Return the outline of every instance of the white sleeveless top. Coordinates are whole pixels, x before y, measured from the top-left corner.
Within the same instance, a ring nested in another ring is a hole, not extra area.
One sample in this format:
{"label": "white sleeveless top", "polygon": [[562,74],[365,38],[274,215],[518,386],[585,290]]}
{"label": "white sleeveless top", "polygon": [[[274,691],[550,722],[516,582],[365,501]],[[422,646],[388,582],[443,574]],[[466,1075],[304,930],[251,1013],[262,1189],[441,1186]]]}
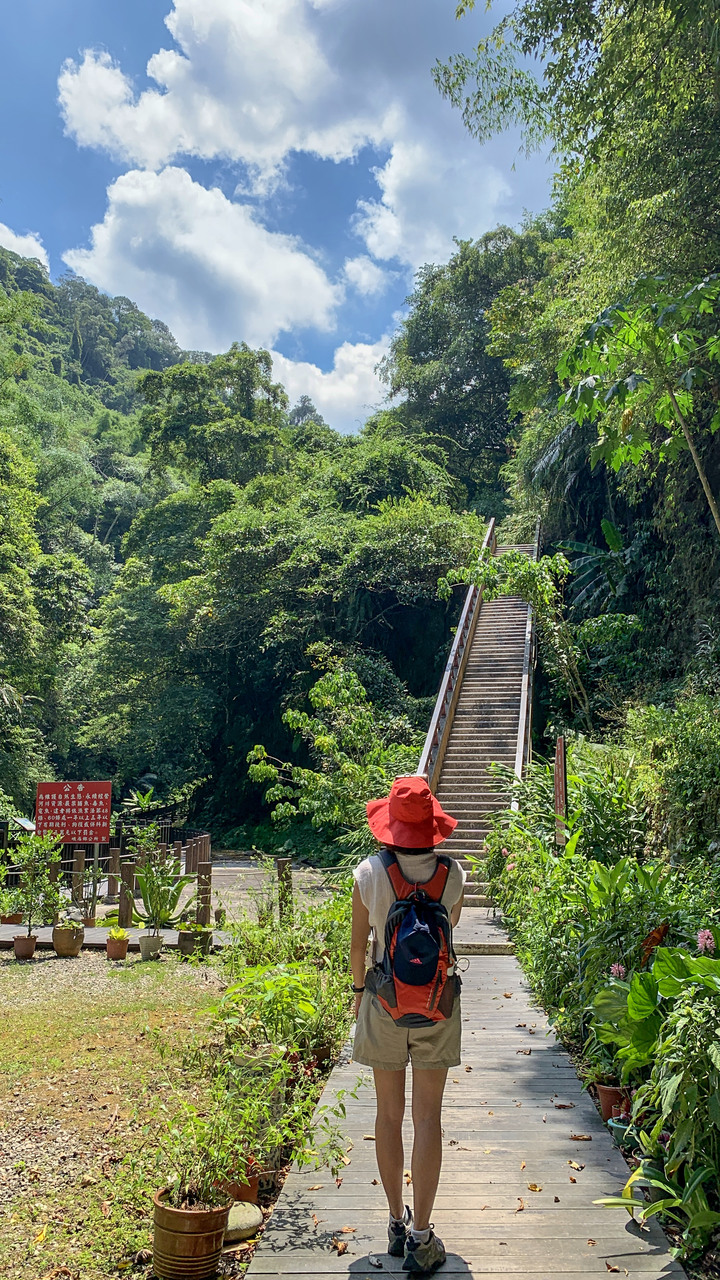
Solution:
{"label": "white sleeveless top", "polygon": [[[368,912],[373,935],[373,959],[378,962],[383,960],[385,927],[389,910],[397,898],[386,870],[379,856],[373,855],[361,862],[354,870],[354,879],[358,886],[360,897]],[[420,885],[431,881],[437,866],[437,856],[435,852],[416,854],[396,854],[397,862],[403,875],[410,883]],[[450,915],[451,909],[463,895],[466,873],[456,860],[451,857],[447,882],[441,900]]]}

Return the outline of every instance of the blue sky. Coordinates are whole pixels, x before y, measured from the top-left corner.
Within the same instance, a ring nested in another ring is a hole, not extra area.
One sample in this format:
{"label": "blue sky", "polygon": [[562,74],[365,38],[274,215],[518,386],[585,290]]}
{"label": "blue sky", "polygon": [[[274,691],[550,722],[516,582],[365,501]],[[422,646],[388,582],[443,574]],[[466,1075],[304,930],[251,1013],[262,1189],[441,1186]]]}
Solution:
{"label": "blue sky", "polygon": [[7,124],[0,142],[0,242],[21,252],[45,255],[54,278],[70,267],[112,294],[123,293],[169,325],[184,346],[221,351],[234,339],[268,347],[293,399],[307,391],[333,426],[352,431],[384,394],[374,372],[419,266],[448,257],[454,236],[477,237],[500,221],[517,225],[525,209],[536,211],[547,205],[549,170],[542,156],[524,160],[511,136],[479,148],[435,89],[430,73],[434,59],[472,46],[498,13],[455,21],[453,0],[158,0],[73,0],[26,0],[4,11],[0,109]]}

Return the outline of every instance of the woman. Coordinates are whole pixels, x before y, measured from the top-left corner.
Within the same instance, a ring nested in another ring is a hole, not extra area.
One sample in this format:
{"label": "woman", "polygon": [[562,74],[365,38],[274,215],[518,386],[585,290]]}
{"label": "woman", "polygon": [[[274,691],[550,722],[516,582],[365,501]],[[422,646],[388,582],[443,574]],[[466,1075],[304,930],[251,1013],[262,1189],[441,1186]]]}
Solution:
{"label": "woman", "polygon": [[[389,1206],[388,1253],[404,1257],[403,1270],[429,1274],[445,1261],[445,1248],[433,1232],[430,1220],[440,1173],[442,1154],[441,1108],[448,1067],[459,1065],[461,1030],[460,1001],[456,994],[449,1016],[424,1025],[401,1025],[378,998],[374,970],[366,971],[367,939],[373,934],[373,959],[378,965],[384,960],[386,920],[398,896],[383,858],[376,854],[364,860],[354,872],[351,960],[357,1022],[353,1056],[356,1062],[373,1068],[377,1103],[375,1133],[378,1168]],[[378,840],[394,857],[411,894],[414,886],[430,885],[438,869],[437,846],[451,834],[458,822],[443,811],[422,776],[396,778],[388,797],[367,804],[369,827]],[[403,1203],[404,1158],[402,1128],[405,1106],[405,1083],[408,1060],[412,1062],[412,1114],[414,1137],[411,1163],[414,1213]],[[451,858],[440,900],[454,927],[462,909],[465,871]],[[452,974],[453,991],[458,985]]]}

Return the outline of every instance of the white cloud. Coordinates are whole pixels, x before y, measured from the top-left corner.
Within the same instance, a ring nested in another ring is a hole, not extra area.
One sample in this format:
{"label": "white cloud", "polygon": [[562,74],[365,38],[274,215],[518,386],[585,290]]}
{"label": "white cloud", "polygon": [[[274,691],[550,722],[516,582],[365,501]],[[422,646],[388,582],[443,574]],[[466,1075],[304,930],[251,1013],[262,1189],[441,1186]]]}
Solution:
{"label": "white cloud", "polygon": [[292,360],[273,351],[274,374],[286,388],[292,404],[304,394],[308,395],[331,426],[338,430],[348,433],[355,431],[386,397],[387,389],[375,373],[375,368],[387,350],[389,340],[385,337],[375,343],[344,343],[335,351],[333,367],[329,372],[324,372],[315,364]]}
{"label": "white cloud", "polygon": [[498,209],[511,193],[509,183],[495,166],[477,164],[477,157],[462,154],[463,148],[444,144],[441,129],[435,129],[435,136],[413,137],[409,131],[394,144],[389,161],[375,172],[382,194],[380,200],[360,201],[355,226],[373,255],[382,260],[398,259],[415,269],[425,263],[443,261],[452,249],[453,237],[474,238],[498,220]]}
{"label": "white cloud", "polygon": [[49,261],[47,252],[44,247],[40,235],[34,232],[18,234],[4,224],[0,222],[0,246],[13,252],[23,257],[38,259],[48,271],[49,269]]}
{"label": "white cloud", "polygon": [[157,168],[182,155],[243,161],[266,180],[292,150],[302,150],[335,160],[348,158],[367,142],[384,139],[383,108],[357,100],[349,90],[341,65],[332,65],[324,49],[317,5],[305,0],[177,0],[165,21],[179,48],[159,50],[147,63],[147,75],[159,86],[137,94],[131,81],[104,51],[86,50],[80,62],[66,61],[59,79],[59,99],[67,131],[82,146],[103,147],[127,163]]}
{"label": "white cloud", "polygon": [[181,168],[170,167],[157,174],[135,169],[118,178],[108,189],[108,208],[103,222],[93,227],[91,248],[67,251],[63,258],[71,268],[108,293],[128,295],[150,314],[162,316],[183,346],[219,351],[235,340],[243,340],[254,346],[272,344],[281,332],[309,326],[326,331],[332,328],[342,293],[297,239],[264,229],[249,206],[229,201],[219,189],[206,189]]}
{"label": "white cloud", "polygon": [[387,285],[388,279],[387,273],[375,263],[366,255],[360,255],[351,259],[346,259],[343,269],[343,275],[348,284],[363,296],[369,297],[377,296],[383,292]]}
{"label": "white cloud", "polygon": [[241,189],[267,194],[293,151],[339,161],[355,157],[364,145],[386,152],[390,159],[376,170],[379,198],[362,202],[356,228],[371,253],[414,267],[452,251],[452,235],[477,236],[507,214],[517,217],[529,200],[517,200],[518,181],[500,175],[512,161],[513,143],[504,138],[494,160],[469,137],[458,114],[441,100],[429,73],[434,62],[480,34],[475,26],[455,23],[451,5],[432,0],[248,0],[176,0],[165,21],[176,47],[157,51],[146,66],[154,86],[139,92],[107,52],[88,50],[79,62],[67,61],[59,78],[59,97],[67,132],[83,146],[102,147],[128,164],[157,169],[184,156],[240,162],[249,169]]}

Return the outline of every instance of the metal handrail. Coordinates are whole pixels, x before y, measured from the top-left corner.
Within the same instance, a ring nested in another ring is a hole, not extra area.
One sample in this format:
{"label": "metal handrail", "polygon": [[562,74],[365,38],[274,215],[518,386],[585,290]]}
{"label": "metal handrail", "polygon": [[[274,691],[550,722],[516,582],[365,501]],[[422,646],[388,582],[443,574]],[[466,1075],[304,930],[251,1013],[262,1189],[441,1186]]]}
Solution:
{"label": "metal handrail", "polygon": [[[443,760],[460,687],[482,602],[482,589],[473,584],[468,589],[448,660],[444,671],[417,772],[427,778],[429,787],[433,792],[436,778]],[[496,547],[495,518],[490,521],[480,552],[481,559],[488,551],[493,555]]]}
{"label": "metal handrail", "polygon": [[[532,713],[534,652],[535,644],[535,625],[533,608],[528,604],[528,615],[527,619],[521,690],[521,699],[518,726],[518,737],[514,771],[517,777],[521,779],[530,754]],[[537,521],[533,558],[537,561],[539,553],[540,529],[540,520]]]}

